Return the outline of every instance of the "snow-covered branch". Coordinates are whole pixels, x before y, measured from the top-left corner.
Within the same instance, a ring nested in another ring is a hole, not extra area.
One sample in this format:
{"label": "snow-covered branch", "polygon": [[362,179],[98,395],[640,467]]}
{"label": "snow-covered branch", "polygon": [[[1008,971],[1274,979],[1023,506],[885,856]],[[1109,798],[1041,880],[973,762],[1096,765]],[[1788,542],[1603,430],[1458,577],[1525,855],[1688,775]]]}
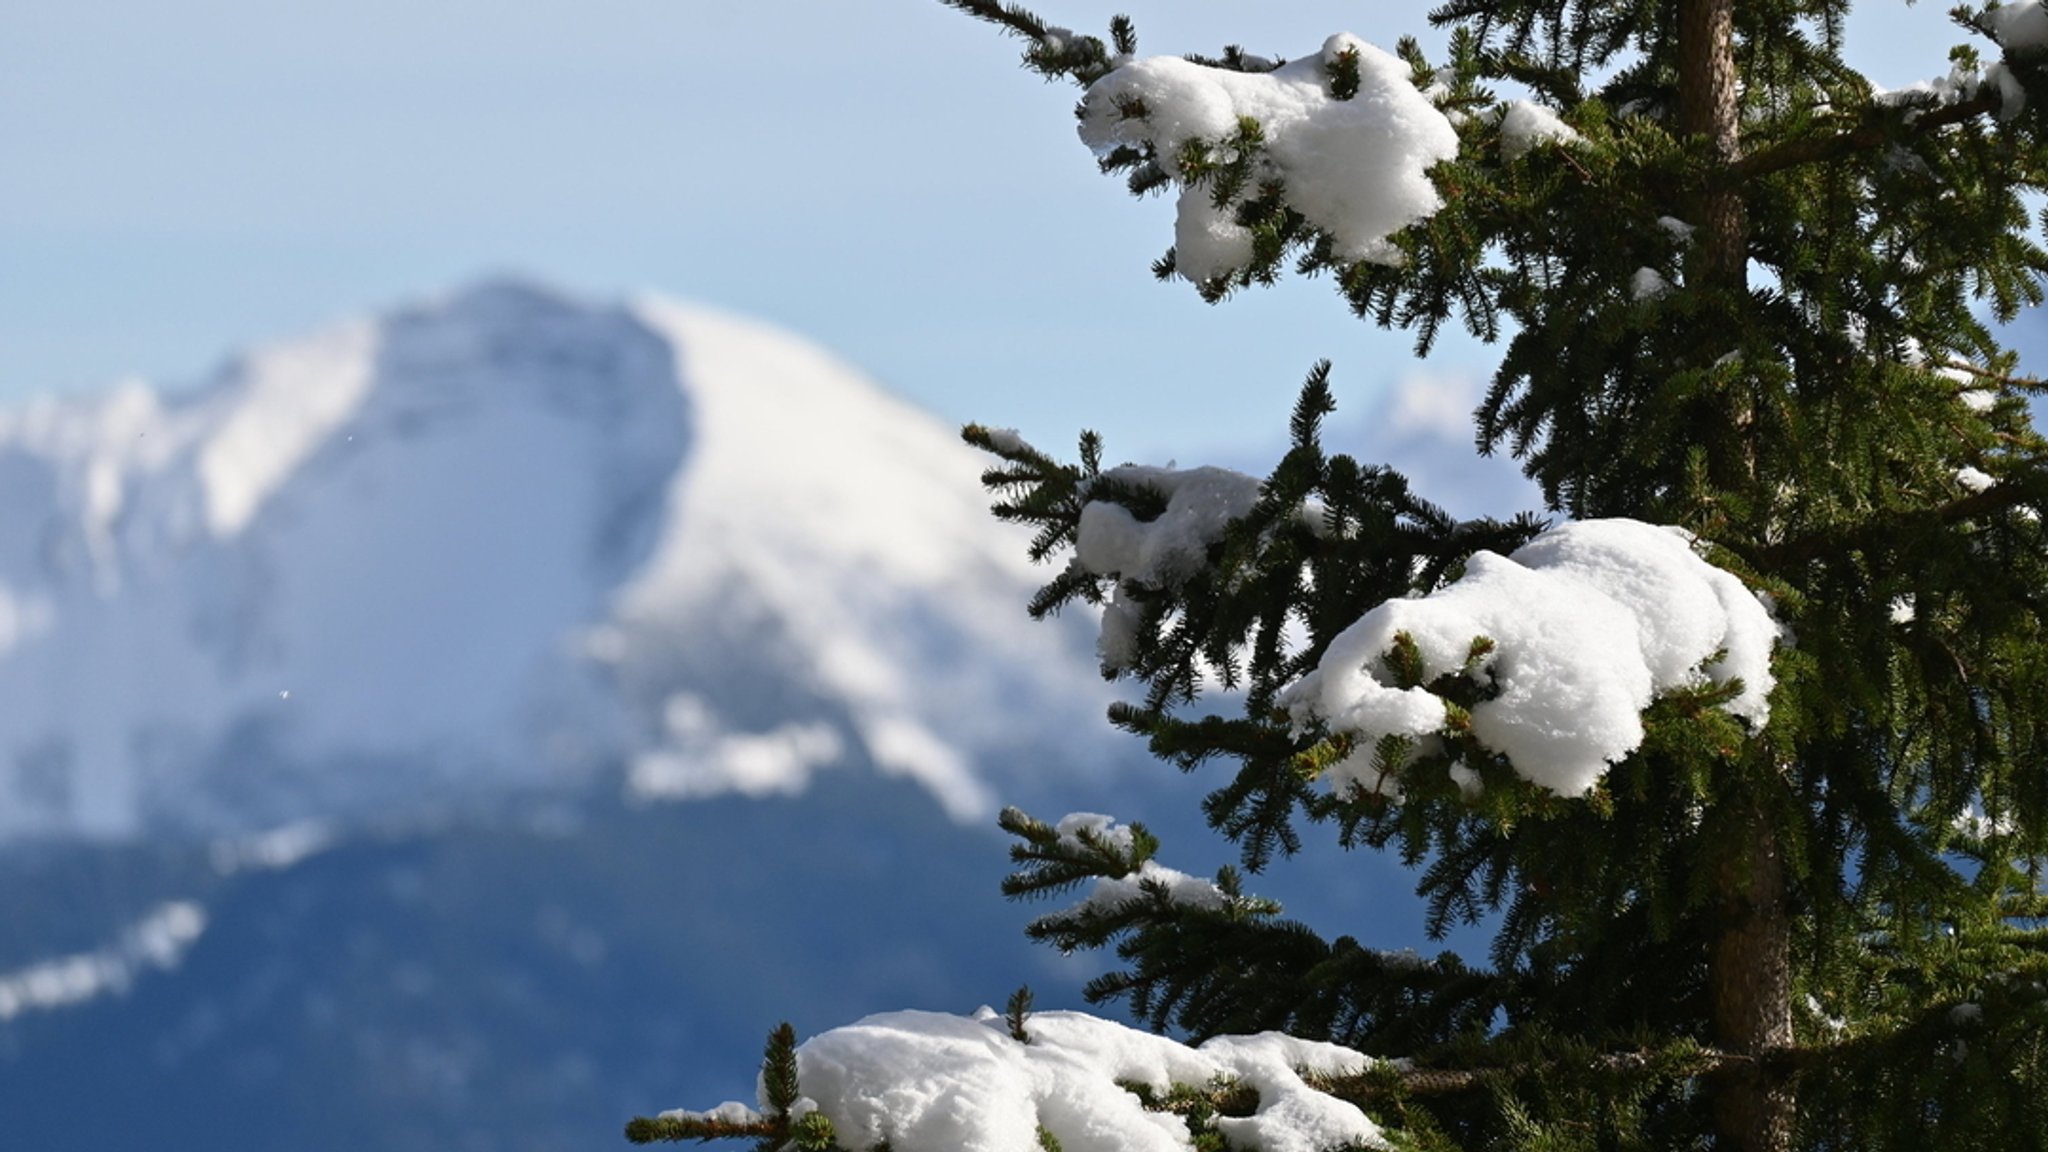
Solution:
{"label": "snow-covered branch", "polygon": [[1152,57],[1123,63],[1092,83],[1081,108],[1080,136],[1099,156],[1118,157],[1118,166],[1153,165],[1179,187],[1173,263],[1180,275],[1204,285],[1226,281],[1250,265],[1278,257],[1245,218],[1253,201],[1278,199],[1330,240],[1340,261],[1400,262],[1389,235],[1435,212],[1442,202],[1426,171],[1457,154],[1458,136],[1450,121],[1416,88],[1403,61],[1347,33],[1331,36],[1319,52],[1263,73],[1204,66],[1178,57]]}
{"label": "snow-covered branch", "polygon": [[[1661,693],[1711,684],[1733,689],[1720,707],[1760,730],[1769,715],[1770,653],[1780,630],[1765,607],[1736,577],[1702,560],[1685,534],[1633,520],[1613,519],[1559,525],[1506,558],[1484,551],[1472,556],[1462,578],[1424,597],[1389,601],[1374,608],[1332,641],[1316,670],[1285,692],[1279,701],[1303,728],[1319,723],[1357,737],[1356,750],[1326,773],[1333,786],[1397,793],[1400,763],[1387,763],[1384,741],[1393,737],[1414,755],[1456,728],[1507,759],[1520,776],[1564,795],[1582,795],[1643,740],[1642,711]],[[1447,697],[1446,678],[1469,681],[1482,698],[1464,707]]]}
{"label": "snow-covered branch", "polygon": [[[880,1014],[815,1036],[793,1052],[797,1098],[780,1106],[764,1100],[760,1112],[734,1101],[707,1112],[674,1111],[628,1125],[628,1138],[638,1142],[729,1137],[792,1138],[799,1149],[888,1147],[894,1152],[1039,1152],[1051,1146],[1070,1152],[1193,1152],[1197,1135],[1219,1135],[1232,1146],[1274,1152],[1389,1147],[1381,1129],[1356,1105],[1313,1087],[1308,1079],[1356,1077],[1378,1062],[1342,1046],[1273,1033],[1215,1037],[1195,1047],[1076,1011],[1030,1014],[1026,1040],[1014,1038],[1003,1015],[985,1007],[971,1017],[912,1010]],[[1250,1101],[1230,1114],[1176,1112],[1169,1102],[1190,1092],[1248,1090]]]}

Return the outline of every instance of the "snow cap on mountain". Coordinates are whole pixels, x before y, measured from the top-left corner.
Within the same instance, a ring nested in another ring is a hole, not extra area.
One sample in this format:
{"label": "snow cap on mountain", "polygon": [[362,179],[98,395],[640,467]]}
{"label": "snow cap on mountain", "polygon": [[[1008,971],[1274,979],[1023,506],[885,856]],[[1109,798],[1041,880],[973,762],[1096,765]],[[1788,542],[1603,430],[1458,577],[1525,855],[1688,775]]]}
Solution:
{"label": "snow cap on mountain", "polygon": [[1029,623],[1021,608],[1037,582],[1014,531],[988,518],[976,478],[983,463],[947,430],[810,344],[775,329],[656,298],[594,305],[515,281],[495,282],[244,354],[195,391],[165,395],[140,382],[85,400],[44,400],[0,416],[0,696],[0,841],[25,835],[126,836],[155,825],[219,831],[269,826],[321,812],[378,813],[477,794],[576,783],[616,770],[637,798],[794,790],[825,765],[856,759],[916,780],[961,818],[990,811],[987,753],[1092,724],[1044,724],[1045,715],[1097,713],[1085,635]]}

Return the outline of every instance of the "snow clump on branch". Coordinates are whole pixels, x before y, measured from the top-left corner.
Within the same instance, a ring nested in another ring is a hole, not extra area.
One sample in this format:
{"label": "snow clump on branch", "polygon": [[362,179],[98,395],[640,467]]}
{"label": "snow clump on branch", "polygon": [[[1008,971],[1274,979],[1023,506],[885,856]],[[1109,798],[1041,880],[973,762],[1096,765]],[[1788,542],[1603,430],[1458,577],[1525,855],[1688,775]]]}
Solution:
{"label": "snow clump on branch", "polygon": [[2013,0],[1987,9],[1982,15],[1983,22],[2003,48],[2008,50],[2048,48],[2048,12],[2039,0]]}
{"label": "snow clump on branch", "polygon": [[1973,466],[1965,466],[1955,471],[1955,480],[1962,487],[1972,493],[1982,493],[1995,485],[1996,481],[1991,475]]}
{"label": "snow clump on branch", "polygon": [[1875,103],[1908,108],[1905,119],[1910,123],[1927,110],[1944,107],[1976,98],[1987,89],[1998,92],[2001,103],[2000,119],[2009,120],[2023,109],[2026,97],[2024,88],[2008,66],[2003,61],[1981,66],[1958,61],[1945,75],[1897,89],[1874,88],[1872,98]]}
{"label": "snow clump on branch", "polygon": [[1227,469],[1206,466],[1185,470],[1129,465],[1103,472],[1103,479],[1136,487],[1149,487],[1168,499],[1166,510],[1152,521],[1140,521],[1124,506],[1099,499],[1085,503],[1078,521],[1075,562],[1088,573],[1119,578],[1115,593],[1105,605],[1097,649],[1105,668],[1118,671],[1135,663],[1141,610],[1125,593],[1125,582],[1132,581],[1156,587],[1179,587],[1206,565],[1208,547],[1222,538],[1230,523],[1249,514],[1259,500],[1262,484],[1257,478]]}
{"label": "snow clump on branch", "polygon": [[1302,1075],[1358,1075],[1373,1061],[1343,1046],[1273,1034],[1215,1037],[1196,1048],[1082,1013],[1050,1010],[1029,1015],[1024,1042],[1010,1036],[1004,1018],[985,1007],[973,1017],[918,1011],[886,1012],[815,1036],[796,1050],[798,1089],[831,1123],[838,1144],[856,1149],[886,1145],[896,1152],[1039,1152],[1041,1128],[1067,1152],[1192,1152],[1194,1141],[1183,1116],[1149,1110],[1123,1083],[1141,1084],[1163,1094],[1176,1084],[1206,1088],[1221,1080],[1237,1080],[1257,1090],[1257,1110],[1250,1116],[1217,1118],[1216,1127],[1232,1146],[1269,1152],[1304,1152],[1352,1145],[1387,1146],[1380,1130],[1357,1107],[1309,1087]]}
{"label": "snow clump on branch", "polygon": [[1506,558],[1483,550],[1472,555],[1461,578],[1423,597],[1389,601],[1372,609],[1333,640],[1315,670],[1285,691],[1279,701],[1300,726],[1317,720],[1360,737],[1357,750],[1330,770],[1331,783],[1386,791],[1376,760],[1376,742],[1389,735],[1425,742],[1439,738],[1451,718],[1444,699],[1422,686],[1400,687],[1382,660],[1406,636],[1420,655],[1423,685],[1465,669],[1480,637],[1493,643],[1472,673],[1497,693],[1471,706],[1468,730],[1482,747],[1505,756],[1518,775],[1563,795],[1583,795],[1644,739],[1641,713],[1660,692],[1741,682],[1740,690],[1719,706],[1758,729],[1769,719],[1770,654],[1780,630],[1763,603],[1734,576],[1700,559],[1683,531],[1623,518],[1568,523],[1547,531]]}
{"label": "snow clump on branch", "polygon": [[[1451,123],[1413,84],[1407,63],[1354,36],[1340,33],[1327,39],[1321,52],[1266,72],[1240,72],[1200,65],[1175,57],[1149,57],[1121,65],[1091,85],[1083,102],[1080,136],[1099,155],[1121,146],[1150,147],[1180,187],[1174,264],[1184,277],[1199,283],[1230,275],[1253,259],[1253,234],[1234,219],[1244,194],[1219,207],[1210,186],[1177,170],[1181,152],[1191,141],[1215,145],[1236,136],[1244,119],[1257,121],[1265,142],[1248,193],[1270,179],[1283,183],[1287,203],[1332,240],[1339,259],[1398,264],[1399,252],[1387,239],[1393,232],[1434,214],[1443,203],[1425,171],[1457,153],[1458,137]],[[1332,73],[1341,59],[1355,53],[1358,90],[1346,100],[1333,93]]]}
{"label": "snow clump on branch", "polygon": [[1499,109],[1500,148],[1503,158],[1512,161],[1525,155],[1539,144],[1552,141],[1567,146],[1579,143],[1583,138],[1547,107],[1528,101],[1510,101]]}
{"label": "snow clump on branch", "polygon": [[[1066,912],[1066,916],[1087,912],[1113,913],[1130,904],[1148,899],[1152,891],[1160,892],[1171,903],[1219,912],[1229,906],[1229,898],[1216,884],[1147,859],[1134,871],[1118,877],[1098,876],[1088,896]],[[1055,825],[1064,845],[1075,850],[1087,847],[1084,832],[1097,843],[1121,852],[1130,853],[1135,838],[1131,827],[1103,814],[1079,812],[1068,814]]]}
{"label": "snow clump on branch", "polygon": [[1151,521],[1141,521],[1119,504],[1094,499],[1084,505],[1077,526],[1076,557],[1083,569],[1098,575],[1113,575],[1159,587],[1177,587],[1206,565],[1208,547],[1222,538],[1230,523],[1251,513],[1259,498],[1263,482],[1246,474],[1212,466],[1181,470],[1128,464],[1103,473],[1103,479],[1156,491],[1169,501],[1164,512]]}

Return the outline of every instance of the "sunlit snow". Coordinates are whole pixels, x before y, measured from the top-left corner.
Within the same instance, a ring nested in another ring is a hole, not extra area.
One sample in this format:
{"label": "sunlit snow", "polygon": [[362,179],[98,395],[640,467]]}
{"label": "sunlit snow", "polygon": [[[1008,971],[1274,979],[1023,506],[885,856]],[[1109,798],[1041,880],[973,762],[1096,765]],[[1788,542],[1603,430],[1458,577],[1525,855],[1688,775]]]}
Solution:
{"label": "sunlit snow", "polygon": [[[1267,176],[1285,183],[1287,202],[1331,238],[1340,259],[1386,263],[1399,259],[1389,235],[1437,211],[1442,203],[1425,170],[1456,155],[1457,131],[1412,83],[1408,64],[1355,36],[1340,33],[1327,39],[1321,50],[1269,72],[1240,72],[1199,65],[1176,57],[1152,57],[1124,63],[1091,85],[1083,104],[1080,131],[1083,141],[1101,154],[1121,145],[1153,145],[1172,176],[1180,149],[1192,140],[1214,143],[1236,135],[1241,117],[1257,120],[1264,135]],[[1227,275],[1251,260],[1251,235],[1234,221],[1234,203],[1218,207],[1207,184],[1181,181],[1174,261],[1181,274],[1196,282]],[[1348,101],[1333,97],[1326,69],[1344,53],[1357,53],[1360,88]]]}
{"label": "sunlit snow", "polygon": [[1542,143],[1551,142],[1568,145],[1580,142],[1583,138],[1547,107],[1528,101],[1508,101],[1499,108],[1499,123],[1502,156],[1510,160],[1518,159]]}
{"label": "sunlit snow", "polygon": [[1082,567],[1093,574],[1119,577],[1161,587],[1177,587],[1206,564],[1206,549],[1220,539],[1231,521],[1247,515],[1256,504],[1263,484],[1258,478],[1223,468],[1205,467],[1183,470],[1131,465],[1108,470],[1103,478],[1156,491],[1167,499],[1166,509],[1152,520],[1140,521],[1121,505],[1101,500],[1089,500],[1080,513],[1075,554]]}
{"label": "sunlit snow", "polygon": [[288,868],[328,850],[339,841],[339,835],[328,822],[308,817],[250,836],[217,838],[210,846],[210,858],[215,871],[223,875],[252,871],[274,871]]}
{"label": "sunlit snow", "polygon": [[[1150,891],[1161,892],[1170,903],[1213,910],[1224,909],[1230,900],[1214,883],[1160,864],[1155,860],[1145,860],[1137,870],[1121,876],[1099,876],[1084,897],[1070,912],[1088,909],[1110,913],[1130,903],[1150,899]],[[1101,813],[1077,812],[1066,815],[1054,826],[1064,844],[1071,849],[1084,848],[1091,841],[1120,852],[1129,852],[1134,842],[1133,828]]]}
{"label": "sunlit snow", "polygon": [[[127,837],[163,825],[232,837],[322,814],[345,821],[512,789],[580,786],[616,769],[645,797],[785,790],[839,764],[866,763],[919,782],[961,819],[992,811],[988,755],[1086,769],[1106,695],[1091,673],[1085,622],[1038,626],[1021,609],[1043,577],[1025,558],[1027,534],[987,516],[978,452],[820,350],[782,332],[658,299],[627,306],[583,303],[521,284],[498,281],[236,358],[203,388],[177,395],[132,382],[105,397],[40,401],[0,415],[0,672],[0,842],[25,836]],[[698,696],[719,720],[715,755],[669,724],[674,697]]]}
{"label": "sunlit snow", "polygon": [[218,535],[232,535],[244,529],[261,506],[292,472],[348,419],[371,392],[380,330],[369,322],[355,321],[335,326],[307,340],[264,348],[253,354],[241,372],[242,386],[222,396],[229,411],[198,447],[196,470],[205,487],[207,524]]}
{"label": "sunlit snow", "polygon": [[[1309,1087],[1301,1074],[1348,1075],[1366,1070],[1370,1058],[1337,1045],[1274,1034],[1216,1037],[1196,1047],[1078,1012],[1039,1012],[1026,1019],[1027,1043],[1012,1038],[1004,1019],[985,1007],[973,1017],[914,1011],[885,1013],[815,1036],[797,1049],[799,1104],[830,1119],[840,1146],[867,1149],[885,1143],[896,1152],[1038,1152],[1041,1128],[1069,1152],[1188,1152],[1194,1146],[1184,1117],[1146,1110],[1121,1082],[1142,1084],[1162,1092],[1177,1083],[1205,1088],[1219,1081],[1241,1081],[1258,1090],[1258,1105],[1251,1116],[1218,1119],[1218,1129],[1235,1146],[1271,1152],[1309,1152],[1352,1144],[1385,1146],[1380,1131],[1357,1107]],[[709,1113],[684,1114],[743,1120],[756,1113],[735,1101]]]}
{"label": "sunlit snow", "polygon": [[1463,577],[1424,597],[1388,601],[1369,611],[1332,641],[1316,670],[1284,692],[1281,702],[1300,724],[1318,721],[1360,737],[1360,750],[1330,771],[1331,784],[1397,792],[1399,780],[1383,780],[1373,760],[1376,741],[1387,735],[1433,741],[1449,717],[1443,700],[1423,687],[1399,687],[1382,660],[1402,634],[1416,643],[1426,681],[1464,669],[1477,638],[1494,643],[1476,673],[1498,692],[1470,709],[1471,733],[1483,746],[1506,757],[1519,775],[1562,794],[1581,795],[1644,739],[1640,712],[1662,691],[1741,680],[1741,690],[1721,707],[1758,728],[1768,719],[1771,651],[1779,631],[1763,604],[1736,577],[1701,560],[1682,532],[1630,519],[1571,522],[1547,531],[1508,557],[1482,551],[1470,558]]}
{"label": "sunlit snow", "polygon": [[1984,12],[1982,17],[2001,45],[2007,50],[2048,48],[2048,11],[2039,0],[2009,0]]}
{"label": "sunlit snow", "polygon": [[108,994],[125,994],[145,972],[174,969],[206,928],[205,910],[195,903],[180,901],[163,904],[122,932],[115,941],[99,949],[40,962],[9,972],[0,972],[0,1023],[27,1012],[75,1006]]}

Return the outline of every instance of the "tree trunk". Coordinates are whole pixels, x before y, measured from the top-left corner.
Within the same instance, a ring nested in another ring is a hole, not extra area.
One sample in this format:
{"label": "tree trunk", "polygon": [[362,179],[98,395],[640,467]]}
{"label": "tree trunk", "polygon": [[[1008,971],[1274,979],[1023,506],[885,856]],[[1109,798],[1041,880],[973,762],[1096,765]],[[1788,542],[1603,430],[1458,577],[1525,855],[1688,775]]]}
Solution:
{"label": "tree trunk", "polygon": [[[1791,1044],[1790,919],[1782,848],[1766,807],[1750,789],[1766,786],[1765,779],[1750,779],[1722,800],[1733,809],[1718,825],[1726,847],[1718,868],[1719,924],[1709,960],[1714,1042],[1732,1053],[1762,1058]],[[1688,270],[1688,286],[1730,310],[1729,324],[1739,326],[1747,288],[1747,225],[1741,190],[1732,170],[1740,157],[1740,125],[1733,27],[1734,0],[1680,0],[1678,13],[1679,129],[1684,136],[1705,140],[1708,168],[1690,206],[1698,231]],[[1728,1152],[1784,1152],[1790,1144],[1797,1103],[1789,1083],[1767,1060],[1715,1077],[1712,1102],[1718,1146]],[[1735,447],[1718,462],[1721,482],[1749,487],[1755,484],[1756,458],[1748,436],[1753,398],[1742,397],[1729,414]]]}
{"label": "tree trunk", "polygon": [[1678,30],[1679,74],[1679,131],[1686,137],[1705,137],[1712,162],[1709,182],[1699,192],[1693,210],[1699,237],[1691,270],[1694,287],[1741,292],[1746,288],[1747,225],[1740,191],[1732,178],[1732,168],[1740,156],[1737,74],[1733,48],[1733,0],[1680,0]]}
{"label": "tree trunk", "polygon": [[[1775,828],[1760,805],[1731,797],[1742,813],[1724,825],[1725,833],[1743,839],[1729,846],[1720,866],[1720,923],[1711,958],[1710,979],[1716,1043],[1733,1052],[1762,1058],[1793,1043],[1791,1016],[1790,916],[1785,897],[1784,863]],[[1715,1082],[1713,1104],[1718,1146],[1731,1152],[1781,1152],[1789,1147],[1797,1103],[1787,1077],[1767,1059],[1725,1072]]]}

